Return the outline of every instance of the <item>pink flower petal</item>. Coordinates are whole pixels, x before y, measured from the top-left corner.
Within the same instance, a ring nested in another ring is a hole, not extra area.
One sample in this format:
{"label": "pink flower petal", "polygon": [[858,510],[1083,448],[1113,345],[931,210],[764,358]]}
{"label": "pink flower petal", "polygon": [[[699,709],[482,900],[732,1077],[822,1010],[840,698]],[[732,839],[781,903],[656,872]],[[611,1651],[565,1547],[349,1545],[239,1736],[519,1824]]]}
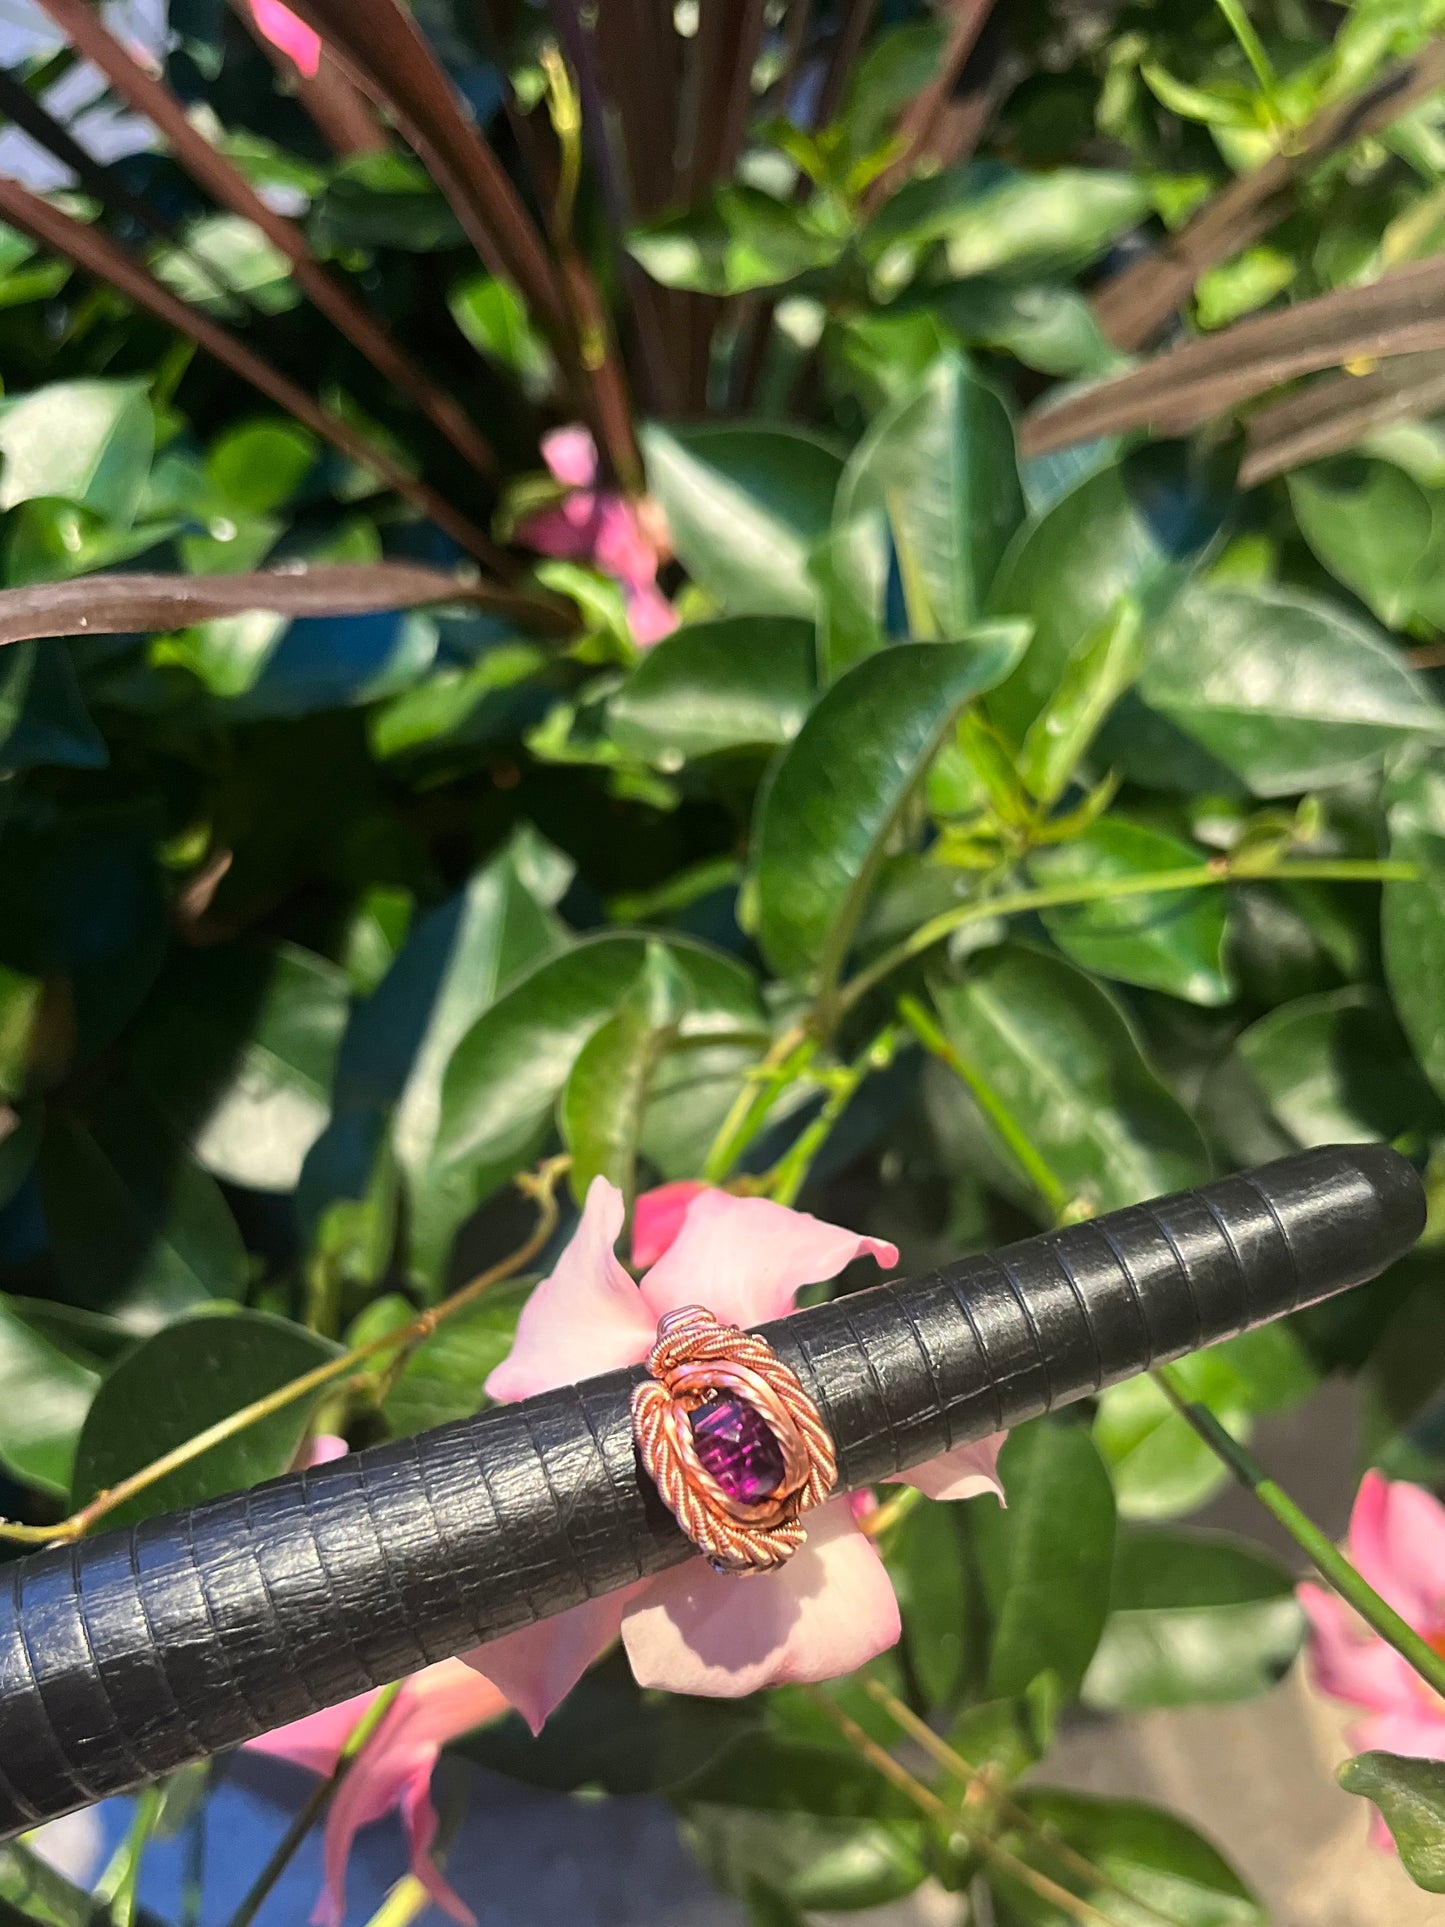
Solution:
{"label": "pink flower petal", "polygon": [[431,1771],[429,1766],[425,1771],[418,1771],[409,1779],[400,1796],[400,1811],[409,1842],[412,1873],[434,1903],[463,1927],[475,1927],[475,1916],[445,1879],[431,1856],[439,1821],[430,1793]]}
{"label": "pink flower petal", "polygon": [[282,1760],[327,1775],[334,1769],[342,1749],[361,1718],[376,1697],[376,1692],[368,1692],[246,1742],[247,1750]]}
{"label": "pink flower petal", "polygon": [[847,1501],[833,1501],[810,1516],[808,1542],[777,1572],[745,1579],[717,1573],[699,1558],[644,1583],[622,1617],[622,1636],[633,1672],[640,1685],[715,1697],[738,1697],[768,1685],[829,1679],[852,1671],[895,1643],[901,1630],[898,1607],[888,1575],[870,1540],[858,1530]]}
{"label": "pink flower petal", "polygon": [[676,630],[679,625],[679,619],[673,607],[653,584],[627,591],[626,602],[629,625],[635,643],[641,648],[648,648]]}
{"label": "pink flower petal", "polygon": [[898,1474],[890,1481],[914,1486],[932,1501],[958,1501],[991,1492],[1001,1504],[1006,1504],[1004,1489],[997,1473],[997,1458],[1009,1434],[1002,1432],[955,1448],[921,1465]]}
{"label": "pink flower petal", "polygon": [[310,1440],[301,1459],[301,1469],[308,1469],[334,1461],[347,1455],[349,1449],[345,1440],[334,1435],[320,1434]]}
{"label": "pink flower petal", "polygon": [[1390,1481],[1373,1468],[1362,1478],[1349,1525],[1349,1547],[1355,1563],[1365,1580],[1417,1630],[1430,1632],[1445,1624],[1445,1508],[1426,1490],[1403,1481]]}
{"label": "pink flower petal", "polygon": [[318,71],[322,44],[319,36],[279,0],[250,0],[252,14],[258,29],[267,40],[290,58],[301,73],[308,78],[314,77]]}
{"label": "pink flower petal", "polygon": [[650,587],[655,583],[658,561],[657,553],[645,536],[631,504],[621,495],[605,491],[596,498],[598,506],[594,555],[599,566],[625,585],[635,590]]}
{"label": "pink flower petal", "polygon": [[580,499],[575,497],[523,518],[516,526],[515,535],[519,542],[543,554],[563,559],[589,561],[594,557],[596,521],[593,505],[596,498],[589,496]]}
{"label": "pink flower petal", "polygon": [[540,1732],[546,1719],[598,1657],[610,1647],[618,1635],[626,1605],[641,1588],[634,1584],[477,1647],[463,1656],[465,1663],[490,1681],[527,1723],[534,1735]]}
{"label": "pink flower petal", "polygon": [[540,445],[544,462],[555,479],[566,486],[581,488],[592,487],[597,475],[597,455],[596,444],[590,431],[580,424],[572,424],[551,431],[543,437]]}
{"label": "pink flower petal", "polygon": [[1380,1750],[1415,1758],[1445,1759],[1445,1709],[1437,1716],[1423,1708],[1419,1711],[1402,1710],[1392,1713],[1372,1715],[1351,1726],[1350,1744],[1360,1751]]}
{"label": "pink flower petal", "polygon": [[897,1248],[888,1243],[851,1232],[764,1199],[739,1197],[710,1189],[695,1199],[673,1244],[642,1281],[642,1293],[654,1321],[668,1311],[690,1304],[704,1305],[723,1321],[747,1328],[787,1314],[800,1288],[834,1278],[851,1260],[867,1252],[890,1268],[898,1262]]}
{"label": "pink flower petal", "polygon": [[1334,1593],[1310,1580],[1299,1584],[1295,1592],[1311,1628],[1309,1652],[1312,1673],[1320,1690],[1334,1698],[1381,1714],[1416,1705],[1422,1685],[1406,1660],[1367,1628],[1347,1604]]}
{"label": "pink flower petal", "polygon": [[680,1180],[661,1185],[638,1196],[634,1207],[632,1241],[632,1264],[636,1270],[647,1270],[660,1259],[678,1235],[692,1201],[709,1187],[700,1180]]}
{"label": "pink flower petal", "polygon": [[656,1321],[613,1250],[625,1213],[621,1192],[599,1176],[589,1190],[580,1224],[552,1274],[534,1289],[521,1314],[512,1351],[490,1374],[484,1388],[492,1398],[509,1402],[645,1359],[655,1336]]}

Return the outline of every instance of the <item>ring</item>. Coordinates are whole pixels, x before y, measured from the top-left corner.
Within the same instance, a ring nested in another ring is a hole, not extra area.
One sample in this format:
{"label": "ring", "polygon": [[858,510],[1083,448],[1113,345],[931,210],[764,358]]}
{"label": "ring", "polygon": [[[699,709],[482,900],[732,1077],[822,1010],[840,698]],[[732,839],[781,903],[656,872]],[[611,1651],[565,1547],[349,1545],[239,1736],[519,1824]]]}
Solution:
{"label": "ring", "polygon": [[634,1439],[641,1462],[678,1524],[717,1571],[740,1574],[767,1572],[783,1564],[807,1539],[800,1515],[823,1502],[837,1481],[835,1448],[821,1417],[796,1375],[761,1338],[720,1322],[702,1307],[688,1305],[663,1316],[647,1364],[651,1377],[634,1388],[631,1404]]}

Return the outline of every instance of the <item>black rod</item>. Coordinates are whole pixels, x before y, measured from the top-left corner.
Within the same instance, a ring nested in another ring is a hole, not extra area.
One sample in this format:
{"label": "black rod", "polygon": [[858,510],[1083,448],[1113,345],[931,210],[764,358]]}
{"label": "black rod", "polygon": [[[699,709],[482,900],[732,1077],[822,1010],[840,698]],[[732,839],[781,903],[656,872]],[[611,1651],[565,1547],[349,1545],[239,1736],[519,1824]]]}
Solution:
{"label": "black rod", "polygon": [[[602,1376],[197,1507],[14,1561],[0,1590],[0,1839],[122,1790],[680,1561],[691,1551],[636,1464],[627,1407],[640,1368]],[[810,1308],[762,1329],[823,1410],[838,1447],[841,1489],[855,1488],[1370,1279],[1410,1248],[1424,1226],[1424,1193],[1411,1165],[1383,1146],[1313,1150],[1254,1171]]]}

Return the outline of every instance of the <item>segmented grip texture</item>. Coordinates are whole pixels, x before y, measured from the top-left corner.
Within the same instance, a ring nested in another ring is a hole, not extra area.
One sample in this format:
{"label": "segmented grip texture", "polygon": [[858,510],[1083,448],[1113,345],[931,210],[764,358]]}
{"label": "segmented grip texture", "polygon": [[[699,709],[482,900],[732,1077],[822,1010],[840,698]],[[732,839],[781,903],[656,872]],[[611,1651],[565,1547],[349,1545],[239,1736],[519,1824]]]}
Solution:
{"label": "segmented grip texture", "polygon": [[[0,1570],[0,1838],[22,1830],[666,1567],[690,1551],[635,1463],[627,1401],[640,1369],[607,1375],[163,1518],[18,1560]],[[842,1487],[857,1487],[1365,1280],[1406,1251],[1424,1224],[1422,1188],[1409,1164],[1382,1147],[1311,1151],[1260,1170],[802,1311],[764,1329],[821,1408],[837,1443]]]}

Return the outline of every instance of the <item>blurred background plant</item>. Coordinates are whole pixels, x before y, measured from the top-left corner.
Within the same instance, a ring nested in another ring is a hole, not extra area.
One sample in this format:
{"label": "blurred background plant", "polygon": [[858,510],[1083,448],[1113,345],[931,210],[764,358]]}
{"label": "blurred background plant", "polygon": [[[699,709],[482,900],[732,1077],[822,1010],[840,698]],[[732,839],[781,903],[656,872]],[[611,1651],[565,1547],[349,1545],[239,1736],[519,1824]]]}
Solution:
{"label": "blurred background plant", "polygon": [[[1177,1376],[1238,1437],[1348,1378],[1363,1412],[1360,1465],[1429,1487],[1445,1481],[1440,1204],[1445,1138],[1445,254],[1445,7],[1388,0],[990,6],[985,0],[299,1],[294,10],[194,0],[136,10],[11,0],[0,108],[0,1165],[0,1449],[9,1513],[34,1538],[159,1510],[283,1471],[321,1428],[361,1445],[470,1413],[556,1240],[551,1190],[706,1179],[772,1195],[898,1244],[910,1269],[1317,1142],[1387,1139],[1419,1159],[1436,1208],[1421,1252],[1361,1293],[1190,1361]],[[665,1793],[709,1875],[764,1924],[901,1899],[930,1880],[958,1922],[1254,1923],[1265,1912],[1217,1849],[1163,1810],[1047,1789],[1052,1740],[1088,1716],[1263,1695],[1294,1662],[1304,1633],[1291,1569],[1260,1544],[1190,1525],[1229,1473],[1148,1376],[1015,1436],[1002,1457],[1009,1511],[887,1500],[876,1528],[905,1608],[900,1648],[820,1697],[785,1688],[738,1708],[660,1701],[605,1664],[535,1741],[510,1719],[465,1743],[471,1758],[534,1787]],[[1351,1782],[1382,1806],[1422,1884],[1445,1885],[1443,1773],[1372,1756]],[[151,1835],[198,1824],[191,1780],[139,1806],[102,1904],[129,1921]],[[0,1910],[70,1926],[94,1906],[18,1847],[0,1854]],[[421,1339],[409,1323],[523,1244],[515,1271]],[[200,1454],[187,1441],[261,1401],[264,1411]]]}

